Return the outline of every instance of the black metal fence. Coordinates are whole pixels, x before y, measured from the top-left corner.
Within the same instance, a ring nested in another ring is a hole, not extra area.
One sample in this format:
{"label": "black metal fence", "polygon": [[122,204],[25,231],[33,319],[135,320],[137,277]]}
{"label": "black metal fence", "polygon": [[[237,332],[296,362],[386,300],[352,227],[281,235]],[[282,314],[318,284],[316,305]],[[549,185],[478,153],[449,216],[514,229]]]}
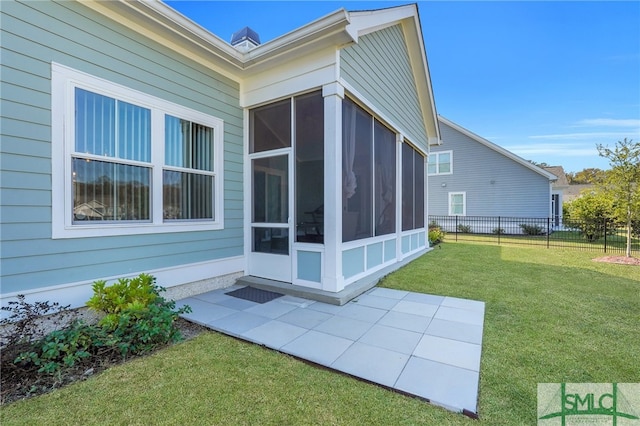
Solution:
{"label": "black metal fence", "polygon": [[[446,233],[444,241],[459,241],[480,242],[496,244],[511,244],[543,246],[548,248],[557,247],[599,251],[612,254],[624,254],[626,250],[627,232],[626,227],[610,220],[589,221],[558,217],[552,218],[532,218],[489,216],[429,216],[429,229],[437,227]],[[636,230],[636,235],[632,237],[631,251],[632,255],[640,253],[640,239]]]}

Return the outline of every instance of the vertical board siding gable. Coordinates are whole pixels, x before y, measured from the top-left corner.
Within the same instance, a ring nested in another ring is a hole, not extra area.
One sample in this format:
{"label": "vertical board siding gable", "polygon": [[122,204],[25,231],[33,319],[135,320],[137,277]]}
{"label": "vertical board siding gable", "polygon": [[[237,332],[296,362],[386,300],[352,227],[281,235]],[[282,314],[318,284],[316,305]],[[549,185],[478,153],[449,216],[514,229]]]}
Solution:
{"label": "vertical board siding gable", "polygon": [[448,192],[466,192],[466,216],[491,216],[545,218],[549,215],[550,197],[549,180],[540,174],[480,143],[444,123],[440,122],[443,145],[432,147],[430,152],[453,151],[453,175],[430,175],[428,179],[429,215],[448,215]]}
{"label": "vertical board siding gable", "polygon": [[427,150],[427,134],[411,65],[403,31],[401,25],[396,25],[360,37],[357,44],[346,47],[340,51],[340,58],[341,76],[351,85],[398,125],[407,133],[407,137],[414,143]]}
{"label": "vertical board siding gable", "polygon": [[[243,254],[242,168],[243,117],[239,102],[239,84],[173,52],[165,47],[107,19],[78,2],[12,2],[3,2],[0,10],[3,64],[0,100],[2,142],[0,161],[2,172],[0,203],[3,208],[0,220],[0,236],[2,293],[11,293],[76,282],[239,256]],[[192,232],[51,240],[51,62],[56,62],[104,79],[219,118],[224,119],[224,169],[225,229],[220,231]],[[167,287],[172,283],[158,283]]]}

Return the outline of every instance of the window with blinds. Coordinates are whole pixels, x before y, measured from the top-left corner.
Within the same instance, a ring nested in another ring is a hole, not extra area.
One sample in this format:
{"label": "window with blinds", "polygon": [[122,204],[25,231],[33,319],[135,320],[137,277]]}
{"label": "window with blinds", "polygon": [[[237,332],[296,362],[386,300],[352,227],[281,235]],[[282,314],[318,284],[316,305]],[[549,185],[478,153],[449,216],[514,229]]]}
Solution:
{"label": "window with blinds", "polygon": [[165,166],[163,170],[163,219],[167,220],[202,219],[213,219],[214,157],[214,140],[213,129],[208,127],[172,116],[165,115]]}
{"label": "window with blinds", "polygon": [[[151,221],[152,193],[152,114],[150,109],[76,87],[75,92],[75,148],[72,158],[72,168],[74,192],[74,222],[95,221]],[[162,170],[162,220],[214,220],[214,181],[215,177],[214,144],[214,128],[164,113],[164,162]]]}
{"label": "window with blinds", "polygon": [[216,117],[53,63],[52,68],[52,115],[53,153],[52,157],[53,201],[52,217],[54,238],[223,229],[223,148],[224,122]]}
{"label": "window with blinds", "polygon": [[81,89],[75,88],[75,149],[72,156],[73,202],[73,222],[96,221],[150,221],[151,147],[151,110]]}

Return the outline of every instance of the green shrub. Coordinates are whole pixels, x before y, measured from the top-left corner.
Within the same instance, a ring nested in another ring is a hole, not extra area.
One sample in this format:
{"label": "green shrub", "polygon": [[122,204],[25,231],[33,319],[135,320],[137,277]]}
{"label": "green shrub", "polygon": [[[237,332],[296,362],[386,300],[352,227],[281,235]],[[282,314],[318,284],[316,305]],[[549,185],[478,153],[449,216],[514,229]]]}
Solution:
{"label": "green shrub", "polygon": [[457,231],[461,233],[472,233],[471,226],[467,225],[459,224],[457,226]]}
{"label": "green shrub", "polygon": [[143,312],[124,311],[119,315],[117,324],[112,325],[111,334],[120,353],[124,357],[133,354],[139,354],[148,352],[159,346],[169,343],[179,341],[181,337],[179,330],[173,325],[179,314],[191,311],[190,307],[186,306],[174,312],[175,302],[163,300],[153,304]]}
{"label": "green shrub", "polygon": [[443,241],[446,234],[439,226],[434,226],[430,225],[428,231],[428,238],[431,245],[439,244]]}
{"label": "green shrub", "polygon": [[[24,344],[14,362],[25,367],[33,366],[38,367],[38,373],[54,374],[66,367],[72,367],[81,361],[98,353],[117,353],[124,357],[145,353],[165,344],[181,340],[181,335],[174,323],[180,314],[191,312],[191,307],[185,306],[176,310],[174,301],[167,301],[159,294],[166,289],[155,285],[155,279],[152,275],[142,274],[137,277],[129,279],[121,279],[111,286],[106,286],[105,281],[96,281],[93,286],[94,294],[87,303],[90,308],[105,314],[97,324],[87,324],[76,319],[62,329],[53,331],[36,340]],[[27,317],[31,318],[33,312],[39,312],[50,306],[57,306],[48,303],[27,309],[21,305],[15,308],[28,313]]]}
{"label": "green shrub", "polygon": [[30,349],[24,352],[20,353],[14,361],[15,364],[32,364],[38,367],[38,372],[43,373],[52,374],[64,367],[72,367],[78,362],[91,356],[90,351],[93,345],[93,327],[79,320],[75,320],[64,329],[52,331],[41,339],[32,343]]}
{"label": "green shrub", "polygon": [[112,285],[107,287],[105,280],[94,281],[93,288],[94,294],[87,303],[88,307],[96,311],[106,314],[101,320],[101,324],[108,324],[115,325],[118,321],[118,317],[122,312],[126,311],[134,315],[143,313],[151,305],[157,302],[161,289],[155,285],[155,277],[147,274],[141,274],[134,278],[122,278]]}
{"label": "green shrub", "polygon": [[564,221],[571,228],[578,229],[585,238],[590,242],[596,241],[604,236],[607,218],[611,216],[614,208],[612,200],[603,192],[583,192],[580,197],[566,204],[567,214]]}
{"label": "green shrub", "polygon": [[110,335],[109,344],[116,346],[123,357],[133,354],[148,352],[158,346],[177,341],[181,338],[179,331],[173,324],[181,313],[191,312],[191,307],[185,306],[175,311],[175,302],[166,300],[159,294],[166,289],[155,285],[155,277],[147,274],[141,274],[134,278],[126,278],[120,279],[110,287],[103,281],[96,281],[93,286],[94,294],[86,304],[92,309],[105,314],[98,324]]}
{"label": "green shrub", "polygon": [[492,234],[497,235],[503,235],[505,234],[505,230],[502,228],[497,227],[492,230]]}
{"label": "green shrub", "polygon": [[525,224],[521,224],[519,225],[522,230],[523,234],[533,236],[543,235],[544,233],[544,229],[543,227],[538,225]]}

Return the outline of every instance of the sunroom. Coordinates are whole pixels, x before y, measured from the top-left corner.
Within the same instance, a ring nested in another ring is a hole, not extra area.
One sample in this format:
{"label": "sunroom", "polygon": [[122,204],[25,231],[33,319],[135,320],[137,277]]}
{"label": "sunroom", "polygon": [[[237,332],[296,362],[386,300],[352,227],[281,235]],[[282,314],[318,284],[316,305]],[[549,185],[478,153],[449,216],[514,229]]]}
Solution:
{"label": "sunroom", "polygon": [[245,247],[247,275],[328,292],[340,292],[355,284],[362,286],[381,273],[394,269],[428,250],[426,226],[426,159],[429,143],[438,143],[439,135],[429,76],[415,7],[408,6],[372,12],[352,12],[348,14],[349,24],[331,37],[350,34],[351,43],[334,44],[318,39],[298,50],[295,60],[277,63],[268,73],[248,78],[242,88],[245,111]]}
{"label": "sunroom", "polygon": [[[248,271],[250,275],[333,292],[341,291],[350,284],[427,248],[425,229],[425,154],[350,96],[323,95],[323,91],[317,90],[287,98],[249,110],[248,180],[251,195],[248,237]],[[328,137],[333,127],[341,130],[337,137]]]}

